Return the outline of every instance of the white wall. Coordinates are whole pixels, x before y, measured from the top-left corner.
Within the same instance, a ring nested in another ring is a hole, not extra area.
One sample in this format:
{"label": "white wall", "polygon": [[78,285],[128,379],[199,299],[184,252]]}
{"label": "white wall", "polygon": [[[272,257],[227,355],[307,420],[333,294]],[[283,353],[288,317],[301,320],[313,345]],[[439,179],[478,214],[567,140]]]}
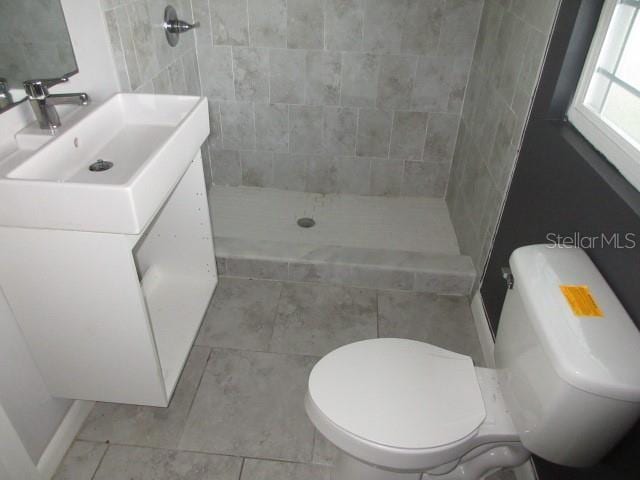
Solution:
{"label": "white wall", "polygon": [[[4,296],[0,289],[0,352],[2,360],[0,364],[0,407],[5,413],[31,459],[36,465],[57,430],[73,402],[69,400],[50,397]],[[94,101],[102,101],[118,90],[119,86],[113,60],[107,31],[99,0],[61,0],[80,72],[66,85],[53,88],[54,92],[84,91],[88,93]],[[23,104],[0,116],[0,155],[11,147],[13,135],[34,119],[28,104]],[[10,478],[6,473],[11,470],[4,459],[5,465],[0,464],[0,479]],[[9,442],[7,438],[1,438],[1,442]],[[38,293],[34,292],[34,302]]]}

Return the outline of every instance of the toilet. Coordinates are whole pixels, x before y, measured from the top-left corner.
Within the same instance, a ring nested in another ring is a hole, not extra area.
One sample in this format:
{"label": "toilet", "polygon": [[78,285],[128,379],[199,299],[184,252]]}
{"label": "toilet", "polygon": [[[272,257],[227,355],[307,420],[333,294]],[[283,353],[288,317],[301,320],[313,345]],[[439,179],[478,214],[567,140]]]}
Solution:
{"label": "toilet", "polygon": [[533,454],[558,464],[580,468],[597,463],[640,417],[640,333],[586,253],[579,249],[536,245],[519,248],[509,259],[514,282],[504,301],[495,347],[495,369],[474,367],[471,358],[423,342],[391,338],[367,340],[340,347],[317,362],[310,375],[304,408],[318,431],[339,449],[332,476],[333,480],[425,480],[480,479],[500,469],[520,465]]}

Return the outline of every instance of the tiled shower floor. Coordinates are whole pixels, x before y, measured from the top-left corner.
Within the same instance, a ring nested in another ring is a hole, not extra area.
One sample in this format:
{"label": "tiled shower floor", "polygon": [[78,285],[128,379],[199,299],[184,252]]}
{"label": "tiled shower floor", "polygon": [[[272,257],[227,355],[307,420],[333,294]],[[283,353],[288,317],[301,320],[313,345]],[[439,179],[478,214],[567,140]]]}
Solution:
{"label": "tiled shower floor", "polygon": [[480,363],[480,349],[466,298],[438,296],[423,293],[379,291],[340,286],[290,283],[222,277],[170,405],[167,409],[98,403],[95,407],[54,478],[70,480],[328,480],[334,456],[334,449],[317,434],[304,413],[303,402],[308,374],[320,357],[338,346],[361,339],[390,336],[423,340],[473,357],[476,363]]}

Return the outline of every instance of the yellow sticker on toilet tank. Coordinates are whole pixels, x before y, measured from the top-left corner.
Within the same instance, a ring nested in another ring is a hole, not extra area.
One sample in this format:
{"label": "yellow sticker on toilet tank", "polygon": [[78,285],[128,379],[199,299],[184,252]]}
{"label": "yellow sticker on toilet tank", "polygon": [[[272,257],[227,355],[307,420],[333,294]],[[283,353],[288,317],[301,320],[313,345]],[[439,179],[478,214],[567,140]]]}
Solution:
{"label": "yellow sticker on toilet tank", "polygon": [[588,286],[580,285],[561,285],[560,288],[563,294],[575,315],[581,317],[603,317],[604,315],[593,296]]}

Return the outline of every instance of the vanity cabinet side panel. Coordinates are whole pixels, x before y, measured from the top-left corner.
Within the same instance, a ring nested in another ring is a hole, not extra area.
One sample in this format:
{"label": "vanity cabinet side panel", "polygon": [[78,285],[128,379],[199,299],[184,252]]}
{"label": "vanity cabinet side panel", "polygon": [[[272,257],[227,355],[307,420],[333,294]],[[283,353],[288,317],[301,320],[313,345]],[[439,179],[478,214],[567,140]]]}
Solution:
{"label": "vanity cabinet side panel", "polygon": [[51,395],[59,397],[161,406],[166,406],[167,399],[154,341],[131,252],[134,236],[68,231],[11,228],[0,228],[0,284]]}

